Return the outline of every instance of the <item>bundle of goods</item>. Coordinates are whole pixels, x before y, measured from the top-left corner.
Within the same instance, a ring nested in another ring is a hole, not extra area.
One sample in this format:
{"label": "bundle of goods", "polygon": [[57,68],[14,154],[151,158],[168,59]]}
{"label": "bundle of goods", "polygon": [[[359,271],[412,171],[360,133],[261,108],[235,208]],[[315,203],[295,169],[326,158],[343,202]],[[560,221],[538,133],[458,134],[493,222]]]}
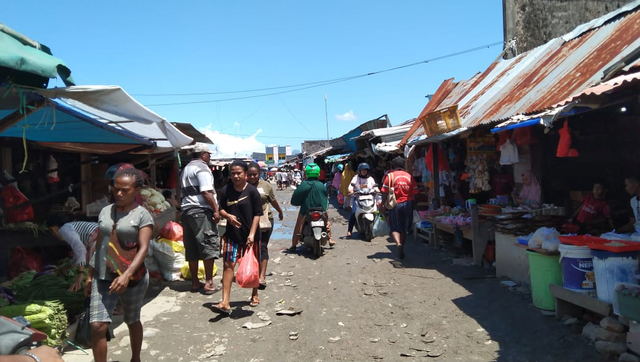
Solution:
{"label": "bundle of goods", "polygon": [[459,215],[455,216],[440,216],[436,218],[436,221],[452,226],[457,227],[455,226],[460,227],[468,225],[471,225],[471,217],[465,217],[462,215]]}
{"label": "bundle of goods", "polygon": [[62,302],[55,300],[48,300],[46,301],[38,301],[33,303],[12,305],[0,308],[0,315],[11,318],[21,316],[31,323],[31,327],[45,333],[49,337],[43,342],[52,347],[61,346],[66,336],[66,330],[68,326],[68,322],[66,312]]}
{"label": "bundle of goods", "polygon": [[163,212],[172,207],[169,202],[165,200],[164,196],[158,191],[152,188],[142,189],[141,194],[143,201],[143,206],[153,214],[158,214]]}
{"label": "bundle of goods", "polygon": [[465,162],[466,167],[465,172],[469,174],[467,181],[469,182],[469,194],[477,194],[484,191],[490,191],[491,187],[489,183],[490,179],[489,170],[486,157],[481,155],[482,156],[469,156]]}
{"label": "bundle of goods", "polygon": [[560,229],[564,221],[564,217],[558,216],[543,215],[533,216],[527,215],[523,212],[513,212],[501,215],[497,215],[493,217],[495,225],[496,231],[506,234],[515,235],[528,235],[543,227]]}

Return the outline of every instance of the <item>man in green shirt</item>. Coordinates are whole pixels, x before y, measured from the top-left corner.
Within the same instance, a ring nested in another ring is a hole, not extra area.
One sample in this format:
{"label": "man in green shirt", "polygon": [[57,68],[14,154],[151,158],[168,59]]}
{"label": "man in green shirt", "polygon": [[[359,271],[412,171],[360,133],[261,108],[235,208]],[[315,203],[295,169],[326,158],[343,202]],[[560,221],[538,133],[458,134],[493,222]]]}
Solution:
{"label": "man in green shirt", "polygon": [[327,214],[328,204],[328,192],[323,183],[318,180],[320,173],[320,168],[316,163],[311,163],[306,166],[305,171],[306,179],[297,187],[292,196],[291,203],[294,206],[300,206],[300,210],[297,219],[292,238],[292,242],[291,251],[295,251],[300,240],[305,216],[310,208],[322,208],[325,214],[327,231],[329,238],[329,245],[332,246],[336,243],[331,236],[331,229]]}

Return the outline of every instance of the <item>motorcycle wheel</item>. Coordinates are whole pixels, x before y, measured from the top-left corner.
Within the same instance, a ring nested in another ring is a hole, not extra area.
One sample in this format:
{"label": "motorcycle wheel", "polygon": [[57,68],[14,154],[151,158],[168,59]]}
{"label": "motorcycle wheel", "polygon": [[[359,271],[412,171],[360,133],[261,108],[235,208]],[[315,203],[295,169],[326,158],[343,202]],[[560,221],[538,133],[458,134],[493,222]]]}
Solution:
{"label": "motorcycle wheel", "polygon": [[365,235],[365,239],[367,242],[371,242],[373,238],[373,223],[366,223],[368,224],[364,227],[366,228]]}
{"label": "motorcycle wheel", "polygon": [[314,251],[313,249],[314,255],[317,259],[318,258],[323,255],[323,249],[321,245],[320,240],[315,240],[314,243]]}

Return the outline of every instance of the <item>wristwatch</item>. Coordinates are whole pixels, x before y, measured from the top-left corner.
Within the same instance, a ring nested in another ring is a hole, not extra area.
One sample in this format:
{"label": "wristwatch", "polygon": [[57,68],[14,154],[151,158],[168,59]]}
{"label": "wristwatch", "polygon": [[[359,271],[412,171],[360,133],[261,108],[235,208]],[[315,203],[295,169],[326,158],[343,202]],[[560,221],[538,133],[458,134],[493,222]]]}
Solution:
{"label": "wristwatch", "polygon": [[41,362],[40,358],[34,354],[27,352],[23,354],[32,358],[37,362]]}

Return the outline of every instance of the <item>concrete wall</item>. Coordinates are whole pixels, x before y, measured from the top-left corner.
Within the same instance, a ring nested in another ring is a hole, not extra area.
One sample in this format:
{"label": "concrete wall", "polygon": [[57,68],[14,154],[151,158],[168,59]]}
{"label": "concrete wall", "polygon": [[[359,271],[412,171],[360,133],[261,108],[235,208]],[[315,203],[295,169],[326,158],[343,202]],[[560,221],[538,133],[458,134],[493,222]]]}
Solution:
{"label": "concrete wall", "polygon": [[319,140],[315,141],[304,141],[302,145],[302,152],[307,154],[311,154],[324,149],[330,146],[330,144],[328,140]]}
{"label": "concrete wall", "polygon": [[[525,52],[573,30],[576,26],[587,22],[617,9],[632,1],[630,0],[503,0],[504,36],[505,41],[517,38],[517,50],[518,54]],[[506,54],[506,58],[515,57],[515,53]]]}

